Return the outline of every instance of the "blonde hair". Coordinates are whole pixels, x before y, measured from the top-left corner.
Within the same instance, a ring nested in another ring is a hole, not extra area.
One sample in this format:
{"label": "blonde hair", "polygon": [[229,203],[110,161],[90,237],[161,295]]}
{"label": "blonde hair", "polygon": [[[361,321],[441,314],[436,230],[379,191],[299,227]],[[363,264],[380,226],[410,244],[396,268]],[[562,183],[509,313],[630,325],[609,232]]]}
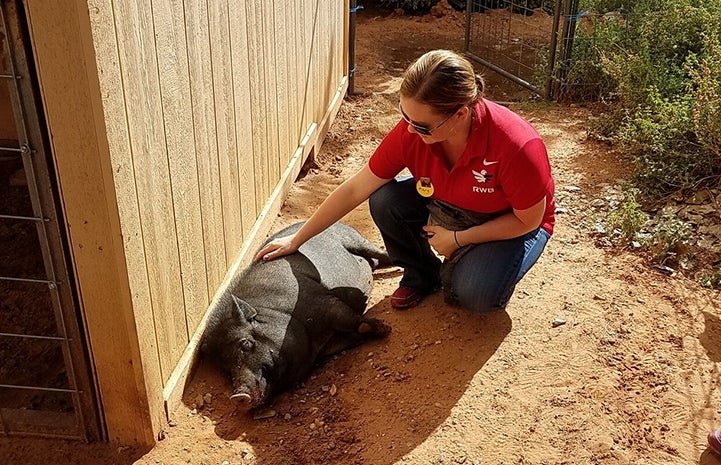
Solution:
{"label": "blonde hair", "polygon": [[403,81],[400,88],[400,93],[403,97],[412,98],[421,103],[431,106],[438,114],[450,114],[464,106],[475,104],[484,95],[485,85],[483,78],[476,74],[471,63],[465,58],[454,52],[447,50],[434,50],[424,54],[408,67],[404,74]]}

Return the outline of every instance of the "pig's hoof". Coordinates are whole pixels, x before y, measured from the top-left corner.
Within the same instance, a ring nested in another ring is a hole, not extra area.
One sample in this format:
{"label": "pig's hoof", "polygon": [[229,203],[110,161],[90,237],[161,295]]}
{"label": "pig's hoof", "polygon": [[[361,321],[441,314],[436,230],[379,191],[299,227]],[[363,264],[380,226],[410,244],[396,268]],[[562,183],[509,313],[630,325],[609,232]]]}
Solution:
{"label": "pig's hoof", "polygon": [[240,408],[246,410],[250,409],[252,403],[252,399],[250,395],[246,393],[238,393],[230,395],[230,399],[235,403],[237,408]]}
{"label": "pig's hoof", "polygon": [[373,331],[373,326],[367,322],[363,322],[359,325],[358,329],[358,333],[363,334],[368,333]]}
{"label": "pig's hoof", "polygon": [[374,337],[384,337],[388,335],[391,331],[391,327],[381,320],[377,319],[368,319],[361,322],[358,328],[358,334],[367,334]]}

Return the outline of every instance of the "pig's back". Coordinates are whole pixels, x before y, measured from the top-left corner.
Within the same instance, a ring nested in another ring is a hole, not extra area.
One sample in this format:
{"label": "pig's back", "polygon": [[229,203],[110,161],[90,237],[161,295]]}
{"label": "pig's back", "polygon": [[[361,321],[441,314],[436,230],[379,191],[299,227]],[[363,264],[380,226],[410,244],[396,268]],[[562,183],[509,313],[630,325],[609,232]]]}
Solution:
{"label": "pig's back", "polygon": [[235,287],[237,295],[255,307],[291,311],[300,303],[304,306],[312,305],[319,295],[334,294],[357,312],[362,312],[369,296],[372,284],[372,271],[367,260],[349,253],[333,235],[324,232],[308,240],[297,253],[266,262],[254,262],[240,278]]}

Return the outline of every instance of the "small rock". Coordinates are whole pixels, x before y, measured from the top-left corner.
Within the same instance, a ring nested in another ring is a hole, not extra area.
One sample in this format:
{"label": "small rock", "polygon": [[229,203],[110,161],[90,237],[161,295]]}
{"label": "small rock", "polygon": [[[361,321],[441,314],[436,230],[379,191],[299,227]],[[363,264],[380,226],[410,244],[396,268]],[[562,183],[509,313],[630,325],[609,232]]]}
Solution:
{"label": "small rock", "polygon": [[338,388],[337,387],[335,384],[332,384],[330,388],[329,392],[331,396],[335,396],[337,393]]}
{"label": "small rock", "polygon": [[552,327],[558,327],[562,325],[566,324],[566,320],[559,318],[555,318],[552,322]]}
{"label": "small rock", "polygon": [[653,267],[662,273],[665,274],[669,276],[673,275],[676,271],[674,269],[667,266],[659,265],[655,265],[657,266]]}
{"label": "small rock", "polygon": [[210,405],[212,402],[213,397],[211,393],[207,393],[203,396],[203,400],[205,404]]}
{"label": "small rock", "polygon": [[270,418],[274,417],[278,414],[275,410],[271,409],[266,409],[258,411],[253,415],[254,420],[258,420]]}
{"label": "small rock", "polygon": [[569,192],[576,192],[581,191],[581,188],[577,186],[571,185],[565,187],[565,190]]}
{"label": "small rock", "polygon": [[168,425],[171,427],[173,427],[177,426],[177,422],[174,420],[172,419],[168,421]]}
{"label": "small rock", "polygon": [[292,414],[287,413],[284,415],[284,419],[286,420],[290,420],[292,418],[291,415]]}

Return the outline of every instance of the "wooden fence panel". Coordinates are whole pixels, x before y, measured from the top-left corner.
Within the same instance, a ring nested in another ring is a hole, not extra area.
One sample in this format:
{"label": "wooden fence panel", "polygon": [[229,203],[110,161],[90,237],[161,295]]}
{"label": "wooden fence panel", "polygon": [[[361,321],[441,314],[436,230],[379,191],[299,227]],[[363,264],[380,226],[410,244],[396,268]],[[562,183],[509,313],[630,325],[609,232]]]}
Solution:
{"label": "wooden fence panel", "polygon": [[268,186],[269,182],[270,170],[268,163],[270,148],[268,138],[270,129],[267,124],[266,114],[268,110],[265,105],[266,99],[266,83],[264,77],[264,67],[265,53],[263,47],[263,6],[264,0],[248,0],[246,4],[247,10],[247,20],[249,24],[253,24],[257,27],[248,30],[248,44],[251,105],[249,109],[253,129],[251,133],[254,151],[253,157],[255,170],[256,204],[257,211],[261,211],[269,194]]}
{"label": "wooden fence panel", "polygon": [[[246,239],[254,225],[259,213],[256,188],[256,174],[254,170],[254,145],[252,135],[254,129],[249,110],[251,106],[249,71],[249,47],[247,33],[247,20],[244,0],[234,0],[230,2],[232,13],[230,17],[232,72],[234,103],[234,111],[237,147],[235,154],[238,169],[239,199],[238,209],[241,217],[242,233],[242,238]],[[240,252],[239,247],[235,251],[234,260]]]}
{"label": "wooden fence panel", "polygon": [[213,76],[213,65],[210,40],[209,13],[206,2],[190,1],[185,3],[185,13],[188,47],[188,56],[193,124],[197,164],[205,257],[207,272],[208,299],[212,298],[213,294],[224,278],[228,265],[226,254],[219,154],[216,136],[216,127]]}
{"label": "wooden fence panel", "polygon": [[[172,248],[171,242],[177,242],[180,264],[180,277],[184,302],[183,306],[187,328],[183,346],[187,344],[191,333],[197,326],[209,304],[198,178],[188,64],[188,55],[183,4],[183,0],[154,0],[152,4],[158,66],[166,144],[166,153],[172,193],[172,214],[175,224],[175,237],[163,237],[163,247]],[[171,361],[171,369],[163,374],[169,376],[183,350]],[[163,331],[162,321],[157,321],[156,327],[158,331]],[[178,309],[168,309],[175,313]]]}
{"label": "wooden fence panel", "polygon": [[[322,142],[323,134],[340,106],[344,87],[345,23],[348,1],[302,0],[288,4],[258,0],[232,0],[228,2],[207,2],[200,0],[157,0],[150,5],[139,0],[88,0],[99,7],[89,13],[103,18],[91,24],[107,134],[107,149],[117,196],[120,223],[112,233],[122,237],[135,324],[140,338],[138,363],[146,377],[126,380],[151,393],[162,381],[165,399],[177,391],[187,373],[211,302],[249,254],[248,250],[260,243],[304,159]],[[102,375],[102,397],[112,396],[106,371],[98,370]],[[93,319],[90,334],[103,334],[102,321]]]}
{"label": "wooden fence panel", "polygon": [[275,69],[275,94],[278,122],[278,176],[271,185],[273,189],[298,143],[291,135],[289,118],[292,110],[289,92],[290,83],[289,54],[294,52],[288,48],[288,43],[292,41],[292,37],[287,27],[287,17],[291,11],[285,2],[269,2],[273,8],[273,17],[276,25],[272,28],[273,34],[272,40],[273,54],[276,58]]}
{"label": "wooden fence panel", "polygon": [[160,329],[156,323],[157,344],[163,378],[167,378],[181,354],[188,337],[185,316],[177,241],[167,239],[176,237],[175,220],[169,213],[174,209],[163,122],[163,116],[152,14],[143,1],[123,1],[114,3],[120,57],[132,152],[141,221],[141,228],[146,256],[146,269],[128,271],[131,273],[147,273],[149,283],[154,322],[162,322]]}
{"label": "wooden fence panel", "polygon": [[265,203],[280,178],[279,121],[277,104],[278,98],[276,73],[278,68],[276,61],[275,48],[275,19],[273,13],[273,2],[262,1],[262,39],[264,55],[263,63],[264,67],[264,80],[266,89],[264,102],[268,137],[268,176],[265,180],[263,200]]}
{"label": "wooden fence panel", "polygon": [[243,240],[241,214],[239,210],[240,200],[237,155],[238,149],[235,128],[235,115],[232,75],[232,60],[229,24],[229,9],[226,2],[210,2],[209,14],[210,36],[216,122],[216,132],[219,156],[221,196],[223,212],[226,252],[226,269],[230,267],[242,245]]}

